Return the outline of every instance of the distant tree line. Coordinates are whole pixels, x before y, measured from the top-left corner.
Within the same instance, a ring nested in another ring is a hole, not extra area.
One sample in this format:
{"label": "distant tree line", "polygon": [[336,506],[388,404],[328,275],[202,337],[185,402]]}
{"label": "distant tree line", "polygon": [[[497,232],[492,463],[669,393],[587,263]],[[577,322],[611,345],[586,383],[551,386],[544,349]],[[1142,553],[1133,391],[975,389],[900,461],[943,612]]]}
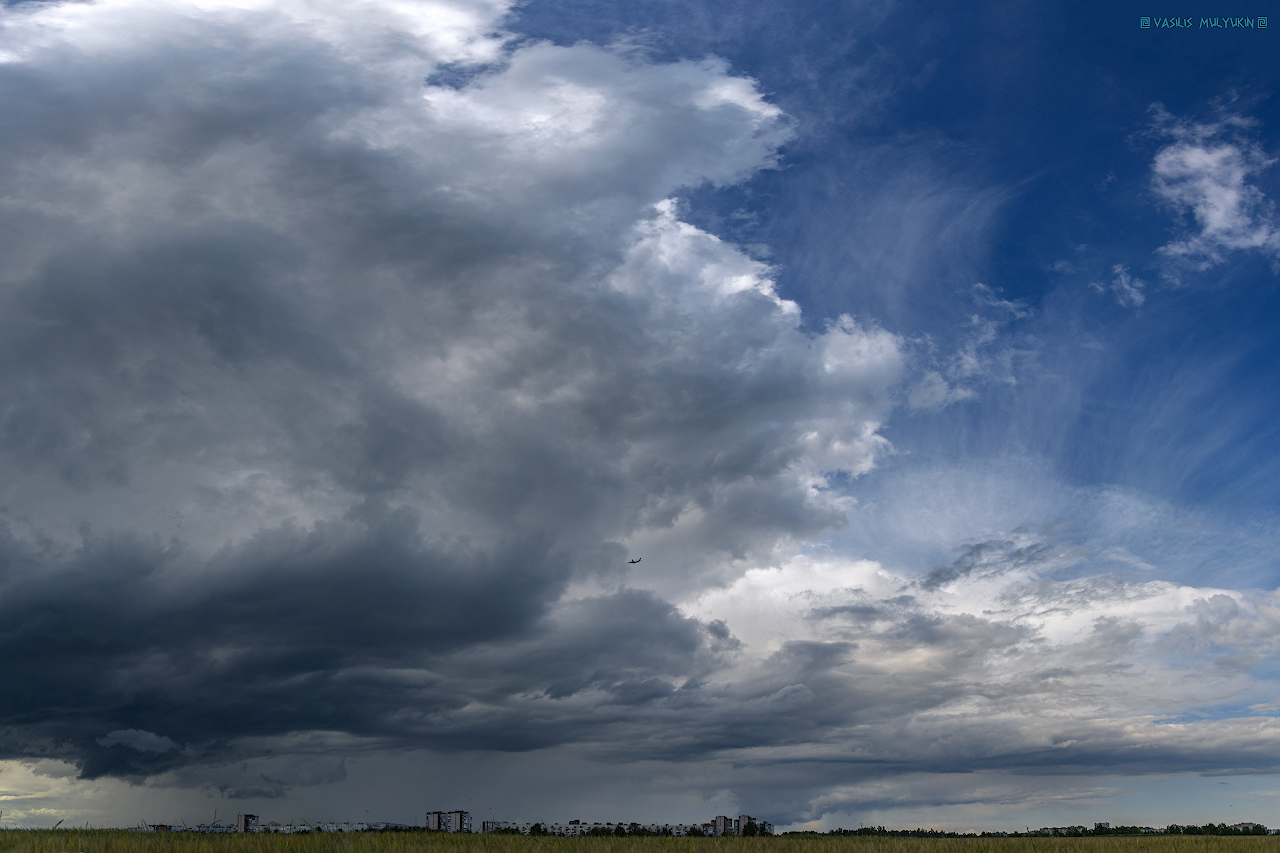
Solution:
{"label": "distant tree line", "polygon": [[[626,826],[622,824],[597,826],[582,834],[587,836],[602,837],[633,837],[656,836],[673,836],[672,832],[668,827],[657,831],[650,830],[640,824],[633,822]],[[529,836],[549,836],[554,834],[541,823],[534,823],[529,830]],[[502,829],[495,829],[492,834],[522,834],[519,829],[513,827]],[[702,830],[694,828],[687,834],[699,836],[703,835]]]}
{"label": "distant tree line", "polygon": [[1260,825],[1245,827],[1230,826],[1225,824],[1184,825],[1172,824],[1163,829],[1137,826],[1112,826],[1106,823],[1098,823],[1092,828],[1084,826],[1048,827],[1022,832],[1002,832],[962,833],[920,828],[912,829],[890,830],[882,826],[866,826],[855,829],[838,828],[824,833],[813,831],[785,832],[780,835],[796,837],[843,836],[870,836],[924,838],[1008,837],[1042,837],[1046,836],[1071,837],[1134,836],[1157,835],[1212,835],[1217,836],[1268,835],[1267,827]]}
{"label": "distant tree line", "polygon": [[1268,830],[1265,826],[1257,825],[1247,828],[1238,828],[1220,823],[1216,825],[1212,824],[1207,824],[1200,826],[1171,824],[1165,830],[1165,834],[1198,835],[1268,835]]}
{"label": "distant tree line", "polygon": [[882,826],[862,827],[856,829],[850,829],[838,828],[825,833],[811,831],[782,832],[782,836],[802,837],[809,836],[813,837],[826,836],[876,836],[926,838],[952,838],[974,836],[973,833],[964,834],[933,829],[915,829],[889,830]]}

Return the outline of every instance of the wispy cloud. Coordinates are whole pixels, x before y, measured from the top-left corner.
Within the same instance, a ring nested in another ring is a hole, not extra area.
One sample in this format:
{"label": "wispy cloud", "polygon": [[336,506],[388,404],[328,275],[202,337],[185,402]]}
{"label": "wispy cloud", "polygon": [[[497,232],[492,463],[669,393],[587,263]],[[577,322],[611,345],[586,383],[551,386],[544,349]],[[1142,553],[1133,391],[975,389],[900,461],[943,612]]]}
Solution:
{"label": "wispy cloud", "polygon": [[1005,299],[985,284],[978,283],[971,289],[970,296],[978,311],[970,315],[957,349],[944,359],[933,359],[934,367],[923,371],[910,387],[906,398],[909,408],[916,410],[938,410],[954,403],[976,398],[980,387],[991,382],[1015,384],[1014,363],[1019,354],[1008,337],[1008,327],[1013,323],[1031,316],[1031,310],[1025,302]]}
{"label": "wispy cloud", "polygon": [[1118,304],[1124,307],[1139,308],[1147,301],[1144,290],[1146,283],[1130,274],[1126,265],[1118,264],[1113,267],[1113,277],[1110,284],[1092,283],[1091,288],[1100,293],[1111,292]]}

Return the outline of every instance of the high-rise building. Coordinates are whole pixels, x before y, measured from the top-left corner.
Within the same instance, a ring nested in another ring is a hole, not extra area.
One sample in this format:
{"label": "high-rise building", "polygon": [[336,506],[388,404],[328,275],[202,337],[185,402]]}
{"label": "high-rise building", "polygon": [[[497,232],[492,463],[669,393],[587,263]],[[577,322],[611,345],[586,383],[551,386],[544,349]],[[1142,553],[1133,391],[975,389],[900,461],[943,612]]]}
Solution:
{"label": "high-rise building", "polygon": [[437,811],[426,813],[426,828],[431,831],[464,832],[468,833],[472,832],[470,814],[466,811],[457,810],[446,812]]}
{"label": "high-rise building", "polygon": [[745,832],[749,823],[755,825],[757,835],[771,835],[773,827],[771,823],[754,818],[748,815],[739,815],[734,822],[734,834],[741,835]]}

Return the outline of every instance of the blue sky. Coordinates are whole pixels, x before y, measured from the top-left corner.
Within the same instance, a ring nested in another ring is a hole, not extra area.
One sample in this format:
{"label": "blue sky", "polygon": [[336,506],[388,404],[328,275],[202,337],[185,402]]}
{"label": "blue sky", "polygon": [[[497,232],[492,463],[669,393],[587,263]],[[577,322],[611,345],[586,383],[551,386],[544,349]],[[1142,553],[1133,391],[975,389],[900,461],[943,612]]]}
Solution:
{"label": "blue sky", "polygon": [[[1276,70],[1267,31],[1139,29],[1140,4],[986,4],[951,8],[934,4],[741,4],[707,10],[692,4],[599,4],[582,16],[559,4],[531,4],[518,18],[531,35],[565,42],[633,38],[664,58],[720,54],[751,76],[796,121],[800,137],[786,149],[785,167],[726,190],[704,189],[690,198],[690,219],[748,246],[767,247],[782,293],[798,301],[812,320],[848,312],[907,336],[929,336],[927,359],[961,348],[976,314],[1000,322],[1000,342],[1016,350],[1017,367],[961,405],[897,418],[885,431],[904,454],[869,477],[873,480],[905,467],[1032,460],[1026,488],[1035,491],[1047,467],[1066,487],[1121,486],[1213,519],[1233,539],[1253,540],[1258,552],[1246,557],[1224,542],[1198,543],[1191,554],[1163,553],[1169,578],[1266,587],[1274,585],[1275,428],[1272,318],[1276,299],[1274,255],[1238,250],[1205,271],[1163,269],[1156,251],[1177,233],[1179,219],[1155,203],[1150,172],[1154,153],[1169,142],[1153,125],[1157,104],[1182,121],[1213,123],[1231,115],[1255,121],[1244,137],[1271,151]],[[1118,263],[1152,289],[1141,307],[1121,305],[1088,285],[1113,282]],[[971,289],[978,281],[1019,307],[1019,317],[986,308]],[[1275,172],[1266,169],[1252,179],[1265,196],[1275,197]],[[1170,14],[1201,17],[1189,5]]]}
{"label": "blue sky", "polygon": [[[14,825],[194,820],[246,810],[272,818],[420,820],[423,811],[461,806],[495,819],[696,821],[747,811],[787,828],[893,824],[983,830],[1083,823],[1254,820],[1279,825],[1280,721],[1276,394],[1280,174],[1273,29],[1199,28],[1207,8],[1069,4],[405,2],[10,2],[0,18],[0,148],[0,399],[0,677],[0,796]],[[1193,28],[1140,28],[1139,16],[1192,16]]]}
{"label": "blue sky", "polygon": [[[1201,274],[1181,271],[1181,288],[1163,281],[1156,250],[1169,241],[1177,221],[1155,205],[1150,185],[1152,156],[1165,142],[1151,125],[1154,104],[1187,121],[1213,122],[1226,113],[1258,122],[1248,135],[1268,150],[1277,119],[1269,31],[1139,29],[1142,4],[771,4],[591,4],[533,3],[519,12],[521,30],[563,43],[633,38],[663,57],[725,56],[795,119],[800,137],[786,148],[785,167],[726,190],[705,190],[691,195],[691,220],[742,243],[767,247],[782,293],[799,301],[812,319],[852,312],[906,335],[930,335],[944,352],[963,338],[976,306],[969,289],[978,281],[1034,313],[1002,333],[1034,337],[1039,363],[1024,365],[1017,390],[991,393],[935,417],[903,418],[891,427],[897,444],[942,459],[1027,452],[1046,458],[1067,482],[1123,484],[1186,505],[1216,508],[1237,517],[1274,507],[1270,356],[1275,279],[1266,255],[1240,251]],[[1089,291],[1088,283],[1111,280],[1118,263],[1159,290],[1136,312]],[[1274,196],[1276,175],[1268,170],[1253,180],[1268,197]],[[1083,339],[1102,345],[1095,355],[1078,350]],[[1184,3],[1168,15],[1202,16]]]}

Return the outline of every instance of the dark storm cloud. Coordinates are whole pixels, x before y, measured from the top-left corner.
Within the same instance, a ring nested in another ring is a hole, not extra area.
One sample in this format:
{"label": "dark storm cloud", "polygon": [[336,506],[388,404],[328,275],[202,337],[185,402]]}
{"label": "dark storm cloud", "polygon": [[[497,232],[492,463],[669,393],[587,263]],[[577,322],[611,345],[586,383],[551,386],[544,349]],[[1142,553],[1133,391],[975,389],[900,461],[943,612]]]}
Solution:
{"label": "dark storm cloud", "polygon": [[[46,736],[87,750],[84,774],[152,772],[219,749],[228,738],[319,728],[393,737],[399,728],[386,722],[409,702],[423,715],[461,701],[447,690],[433,690],[430,672],[421,672],[422,684],[379,681],[379,668],[420,667],[448,649],[526,634],[558,592],[546,547],[531,541],[512,542],[495,552],[482,552],[458,542],[424,542],[405,513],[390,513],[367,524],[267,531],[213,559],[195,580],[181,576],[193,569],[182,550],[125,536],[91,537],[69,554],[31,553],[7,537],[6,551],[25,565],[43,564],[38,571],[9,571],[3,601],[8,682],[4,718],[28,740]],[[105,733],[135,728],[173,738],[194,748],[176,752],[147,750]],[[362,666],[376,671],[362,679]]]}
{"label": "dark storm cloud", "polygon": [[664,761],[709,766],[708,790],[734,789],[796,819],[882,796],[855,785],[920,773],[1272,768],[1278,735],[1243,718],[1177,723],[1168,715],[1196,710],[1195,687],[1179,661],[1209,660],[1220,696],[1248,693],[1242,672],[1272,649],[1275,606],[1265,595],[1224,597],[1117,578],[1054,579],[1079,550],[1028,530],[992,531],[922,578],[899,578],[880,566],[805,555],[820,535],[843,526],[856,504],[838,488],[892,450],[879,431],[905,378],[902,338],[844,316],[803,329],[797,306],[777,296],[767,266],[681,220],[673,195],[693,185],[731,183],[772,164],[791,130],[753,86],[716,60],[656,64],[629,50],[508,43],[493,32],[505,8],[481,3],[162,7],[113,1],[9,9],[0,75],[0,443],[0,757],[66,759],[83,775],[206,788],[232,800],[279,799],[294,787],[342,784],[349,757],[415,749],[507,755],[560,748],[622,767]]}
{"label": "dark storm cloud", "polygon": [[[626,736],[643,741],[647,708],[667,719],[703,704],[704,683],[738,648],[725,623],[688,618],[655,593],[624,588],[628,537],[644,533],[656,550],[687,552],[670,574],[697,580],[723,571],[714,555],[768,553],[780,537],[839,524],[839,500],[813,490],[823,470],[866,468],[885,443],[874,434],[899,368],[896,338],[843,321],[818,337],[799,332],[797,310],[774,295],[764,267],[653,205],[683,185],[729,181],[767,164],[788,132],[780,114],[716,61],[652,66],[620,52],[532,45],[506,54],[492,29],[501,7],[453,3],[453,34],[436,10],[364,4],[354,31],[343,14],[280,3],[242,10],[109,4],[11,9],[3,23],[16,52],[0,65],[0,96],[10,120],[1,143],[4,237],[0,459],[5,479],[0,598],[4,755],[66,757],[86,777],[139,777],[235,760],[302,732],[338,732],[368,747],[519,750]],[[421,84],[440,63],[490,69],[450,88]],[[274,784],[221,786],[226,797],[275,796]]]}
{"label": "dark storm cloud", "polygon": [[[1,613],[8,685],[3,705],[10,755],[41,753],[43,743],[83,762],[82,775],[149,775],[193,761],[218,763],[245,754],[237,738],[280,736],[304,730],[338,731],[390,745],[523,750],[604,737],[604,730],[627,722],[629,709],[674,696],[680,682],[715,669],[714,633],[649,594],[632,591],[582,600],[548,615],[548,603],[560,594],[554,557],[535,542],[513,542],[497,553],[479,552],[459,542],[424,542],[407,513],[388,513],[373,521],[308,530],[272,530],[216,556],[195,582],[181,577],[191,569],[181,551],[126,537],[92,538],[67,555],[34,554],[6,536],[6,565],[43,563],[39,571],[10,572]],[[556,708],[552,702],[590,692],[588,703]]]}

